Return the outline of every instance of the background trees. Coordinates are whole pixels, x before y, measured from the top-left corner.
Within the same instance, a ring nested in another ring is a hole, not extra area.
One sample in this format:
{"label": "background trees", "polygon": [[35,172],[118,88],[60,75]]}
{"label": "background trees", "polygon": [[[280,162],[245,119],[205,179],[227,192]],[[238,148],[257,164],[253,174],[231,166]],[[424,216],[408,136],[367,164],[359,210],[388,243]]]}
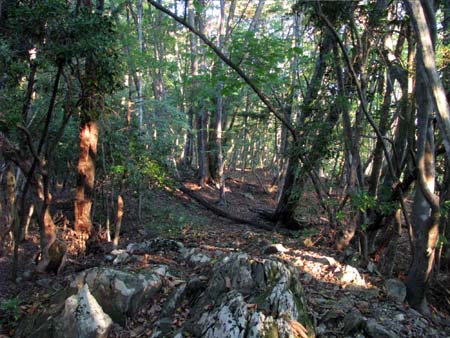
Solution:
{"label": "background trees", "polygon": [[229,175],[263,168],[271,174],[278,189],[277,208],[260,212],[274,224],[296,230],[306,227],[297,208],[305,193],[315,193],[336,237],[339,250],[355,243],[366,263],[370,256],[390,257],[380,261],[380,268],[389,276],[395,261],[397,240],[405,228],[411,236],[413,263],[408,279],[409,299],[413,306],[424,309],[424,291],[434,265],[435,249],[445,258],[446,219],[448,192],[449,129],[448,104],[448,11],[445,2],[421,1],[317,2],[210,0],[70,2],[55,0],[46,3],[3,1],[0,10],[1,153],[5,179],[15,172],[17,197],[5,204],[8,216],[1,233],[3,241],[12,227],[17,248],[30,209],[33,205],[42,231],[41,246],[44,257],[53,243],[58,243],[51,213],[52,194],[74,187],[74,230],[91,233],[95,221],[109,228],[117,198],[123,208],[123,192],[129,189],[141,212],[148,183],[175,186],[170,177],[178,179],[194,174],[201,186],[218,184],[221,204],[225,203],[226,179]]}

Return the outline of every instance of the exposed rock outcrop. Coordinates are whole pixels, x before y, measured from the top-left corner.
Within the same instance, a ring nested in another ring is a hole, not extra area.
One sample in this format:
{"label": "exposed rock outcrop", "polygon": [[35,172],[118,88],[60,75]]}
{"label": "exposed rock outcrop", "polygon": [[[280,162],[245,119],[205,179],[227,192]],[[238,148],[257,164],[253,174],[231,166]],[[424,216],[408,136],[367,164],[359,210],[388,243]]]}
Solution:
{"label": "exposed rock outcrop", "polygon": [[65,301],[65,308],[60,318],[56,323],[55,338],[106,338],[113,323],[111,319],[103,310],[91,293],[87,284],[79,290],[77,294],[70,297]]}
{"label": "exposed rock outcrop", "polygon": [[289,337],[315,337],[314,328],[308,313],[301,285],[297,277],[295,269],[280,261],[267,259],[259,261],[251,259],[248,255],[241,253],[235,253],[227,256],[214,267],[212,277],[207,287],[195,304],[192,311],[193,315],[186,326],[186,330],[195,336],[212,338]]}

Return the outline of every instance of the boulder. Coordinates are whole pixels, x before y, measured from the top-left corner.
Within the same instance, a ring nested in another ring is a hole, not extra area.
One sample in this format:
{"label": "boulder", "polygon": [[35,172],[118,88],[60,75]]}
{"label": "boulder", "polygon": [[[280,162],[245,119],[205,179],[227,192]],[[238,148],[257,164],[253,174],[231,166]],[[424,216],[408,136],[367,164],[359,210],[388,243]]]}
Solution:
{"label": "boulder", "polygon": [[79,288],[87,284],[92,294],[104,310],[113,320],[121,325],[125,323],[125,317],[134,315],[140,306],[151,298],[156,293],[162,288],[162,281],[161,277],[167,273],[167,267],[163,266],[157,266],[152,269],[138,274],[107,268],[93,268],[79,273],[71,283],[71,288]]}
{"label": "boulder", "polygon": [[398,279],[392,278],[394,279],[390,279],[386,280],[384,284],[385,288],[386,295],[391,299],[395,301],[395,302],[402,303],[405,301],[406,295],[406,287],[403,282]]}
{"label": "boulder", "polygon": [[136,255],[142,254],[153,253],[160,251],[176,251],[178,252],[184,248],[184,245],[181,243],[173,240],[161,238],[156,238],[139,243],[132,243],[127,246],[127,250],[129,254]]}
{"label": "boulder", "polygon": [[106,338],[113,323],[110,317],[104,313],[101,307],[91,293],[87,284],[81,288],[77,294],[70,297],[65,301],[65,307],[63,312],[58,321],[56,321],[55,338]]}
{"label": "boulder", "polygon": [[295,268],[285,263],[272,259],[257,261],[242,253],[234,253],[225,257],[213,267],[212,277],[203,293],[196,299],[191,313],[193,314],[185,326],[185,330],[197,337],[217,338],[260,337],[293,337],[298,336],[315,337],[314,328],[308,313],[302,288]]}

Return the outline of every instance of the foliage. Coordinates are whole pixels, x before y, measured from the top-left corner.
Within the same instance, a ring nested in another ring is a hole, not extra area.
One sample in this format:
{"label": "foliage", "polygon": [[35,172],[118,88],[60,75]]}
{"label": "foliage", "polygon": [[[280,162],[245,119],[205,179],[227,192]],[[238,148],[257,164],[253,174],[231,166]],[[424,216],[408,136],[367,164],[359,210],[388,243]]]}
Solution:
{"label": "foliage", "polygon": [[0,304],[0,312],[3,314],[0,318],[0,324],[5,325],[9,327],[15,327],[22,315],[20,307],[22,301],[17,295],[16,297],[4,300]]}

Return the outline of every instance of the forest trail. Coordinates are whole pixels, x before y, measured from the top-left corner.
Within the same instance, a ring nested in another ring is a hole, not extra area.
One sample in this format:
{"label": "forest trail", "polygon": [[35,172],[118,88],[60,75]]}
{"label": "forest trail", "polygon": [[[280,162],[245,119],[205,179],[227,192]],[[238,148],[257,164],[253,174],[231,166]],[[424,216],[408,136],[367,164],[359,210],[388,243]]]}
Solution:
{"label": "forest trail", "polygon": [[[357,266],[358,254],[351,249],[338,253],[334,248],[335,233],[321,216],[311,192],[303,202],[304,215],[309,225],[304,230],[295,232],[277,231],[268,231],[247,225],[235,224],[224,218],[216,216],[180,192],[173,194],[162,191],[153,191],[145,204],[144,219],[139,222],[134,211],[125,212],[124,231],[119,247],[123,249],[132,243],[140,243],[157,238],[176,240],[192,251],[192,255],[184,257],[169,247],[141,256],[137,259],[117,263],[108,243],[88,244],[85,256],[76,255],[77,240],[72,230],[58,230],[70,245],[72,255],[60,276],[45,275],[27,278],[31,265],[22,265],[22,282],[17,285],[5,284],[2,291],[2,298],[16,296],[21,301],[17,311],[22,315],[31,315],[51,306],[51,297],[68,284],[68,277],[74,273],[96,266],[109,266],[135,272],[159,264],[167,265],[175,276],[164,280],[163,291],[154,297],[123,327],[115,325],[109,337],[152,337],[161,320],[160,316],[166,301],[177,287],[194,276],[206,281],[210,278],[211,268],[223,255],[233,252],[245,252],[255,259],[270,257],[293,264],[299,270],[300,281],[305,291],[306,299],[319,337],[352,337],[358,322],[363,320],[382,336],[384,331],[394,333],[399,337],[449,337],[449,296],[435,284],[431,289],[430,299],[434,318],[425,318],[404,303],[397,303],[387,295],[383,279],[372,262],[364,269]],[[223,208],[234,215],[248,219],[256,219],[257,215],[253,210],[270,209],[275,205],[276,191],[270,191],[270,181],[261,173],[259,180],[250,172],[243,177],[236,176],[227,180],[227,203]],[[190,304],[185,302],[180,305],[170,319],[168,332],[173,332],[184,324],[190,313]],[[190,180],[184,184],[210,203],[215,203],[218,198],[218,190],[209,186],[202,189]],[[405,276],[408,260],[404,256],[395,268],[394,275]],[[25,247],[29,255],[33,250],[33,243],[38,239],[33,237]],[[402,247],[408,247],[408,238],[401,238]],[[201,259],[198,264],[191,262],[193,256]],[[207,264],[200,263],[202,257],[207,257]],[[23,257],[22,262],[32,261]],[[1,321],[5,326],[5,317]],[[9,285],[10,290],[3,289]]]}

